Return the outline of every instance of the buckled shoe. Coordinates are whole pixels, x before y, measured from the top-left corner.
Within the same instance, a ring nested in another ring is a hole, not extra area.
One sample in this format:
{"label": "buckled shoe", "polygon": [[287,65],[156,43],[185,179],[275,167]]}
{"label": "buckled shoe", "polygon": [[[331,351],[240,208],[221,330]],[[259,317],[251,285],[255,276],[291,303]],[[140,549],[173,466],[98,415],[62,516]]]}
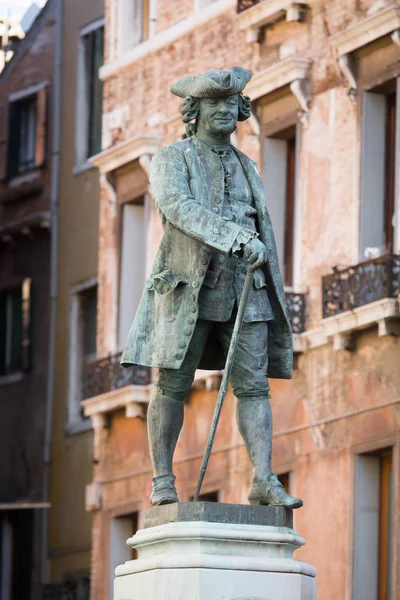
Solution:
{"label": "buckled shoe", "polygon": [[259,505],[281,506],[291,509],[299,508],[303,506],[303,502],[301,499],[290,496],[285,490],[275,474],[271,473],[268,477],[265,482],[259,483],[254,483],[248,497],[250,504]]}
{"label": "buckled shoe", "polygon": [[175,486],[174,484],[175,480],[175,476],[172,474],[168,475],[158,476],[153,478],[152,491],[150,498],[152,506],[157,506],[174,503],[178,503],[178,498]]}

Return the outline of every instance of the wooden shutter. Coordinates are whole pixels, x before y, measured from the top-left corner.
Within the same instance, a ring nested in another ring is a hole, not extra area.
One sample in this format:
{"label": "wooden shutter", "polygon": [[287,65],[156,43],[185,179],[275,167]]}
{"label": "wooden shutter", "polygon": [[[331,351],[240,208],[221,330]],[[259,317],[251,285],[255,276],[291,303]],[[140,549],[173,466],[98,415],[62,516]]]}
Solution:
{"label": "wooden shutter", "polygon": [[142,37],[141,42],[145,41],[149,39],[150,16],[150,1],[148,0],[143,0],[142,11],[143,12],[142,19]]}
{"label": "wooden shutter", "polygon": [[395,163],[396,149],[396,107],[397,101],[395,93],[387,95],[386,106],[386,140],[385,173],[385,205],[384,209],[385,237],[386,250],[392,252],[394,239],[393,216],[395,212],[395,171],[396,167]]}
{"label": "wooden shutter", "polygon": [[46,86],[42,86],[37,93],[36,102],[36,131],[35,154],[35,167],[41,167],[45,163],[46,157],[47,135],[47,99],[48,91]]}
{"label": "wooden shutter", "polygon": [[296,175],[295,171],[296,153],[296,138],[288,139],[287,146],[287,169],[285,219],[284,252],[284,283],[288,286],[293,286],[293,256],[294,234],[294,213],[295,191],[295,185]]}
{"label": "wooden shutter", "polygon": [[393,468],[392,450],[381,455],[380,460],[380,515],[379,538],[379,600],[386,600],[390,597],[391,577],[392,557],[391,553],[393,534],[392,511]]}
{"label": "wooden shutter", "polygon": [[22,333],[21,337],[22,355],[22,371],[28,371],[31,369],[31,341],[32,319],[32,281],[30,278],[26,278],[22,284]]}
{"label": "wooden shutter", "polygon": [[102,118],[103,96],[103,84],[99,77],[99,70],[103,63],[104,55],[104,27],[101,27],[90,33],[88,37],[89,68],[87,73],[89,90],[89,123],[88,156],[93,156],[101,151]]}

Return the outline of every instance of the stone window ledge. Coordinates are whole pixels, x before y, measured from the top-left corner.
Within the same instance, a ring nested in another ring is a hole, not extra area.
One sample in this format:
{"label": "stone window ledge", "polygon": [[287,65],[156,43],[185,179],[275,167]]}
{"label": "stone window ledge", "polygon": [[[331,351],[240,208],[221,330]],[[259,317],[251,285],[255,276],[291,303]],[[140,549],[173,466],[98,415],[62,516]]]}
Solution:
{"label": "stone window ledge", "polygon": [[307,331],[294,337],[294,351],[298,353],[303,352],[332,342],[334,350],[351,349],[351,336],[353,332],[365,329],[374,325],[378,325],[378,336],[381,337],[388,335],[400,335],[400,311],[399,302],[393,298],[387,298],[365,305],[322,320],[321,326]]}
{"label": "stone window ledge", "polygon": [[144,419],[146,415],[146,408],[149,402],[153,385],[140,386],[132,384],[94,397],[81,402],[85,416],[90,417],[94,429],[102,428],[106,426],[107,422],[107,414],[120,409],[125,409],[126,418],[140,418]]}
{"label": "stone window ledge", "polygon": [[267,95],[274,91],[289,85],[291,91],[299,103],[301,110],[302,119],[306,124],[308,117],[308,113],[310,105],[309,76],[312,60],[301,57],[290,57],[273,65],[267,69],[255,75],[246,87],[245,93],[250,97],[252,101]]}
{"label": "stone window ledge", "polygon": [[341,56],[348,54],[382,37],[400,29],[400,7],[391,6],[370,16],[353,26],[346,29],[332,36],[330,39],[331,44],[335,47],[340,57]]}
{"label": "stone window ledge", "polygon": [[24,376],[24,372],[20,371],[16,372],[15,372],[5,375],[1,375],[0,378],[0,386],[7,385],[15,384],[20,382],[23,380]]}
{"label": "stone window ledge", "polygon": [[245,93],[253,100],[257,99],[298,80],[303,80],[308,78],[312,60],[300,57],[290,57],[273,65],[267,69],[255,75],[250,81],[246,87]]}
{"label": "stone window ledge", "polygon": [[157,150],[161,147],[162,141],[162,137],[155,135],[140,135],[131,138],[121,143],[111,147],[90,158],[89,162],[100,170],[100,174],[107,174],[117,169],[122,166],[139,159],[143,156],[148,155],[154,155]]}
{"label": "stone window ledge", "polygon": [[338,56],[338,65],[349,87],[349,95],[354,98],[357,92],[357,75],[352,53],[365,46],[387,35],[391,35],[393,43],[400,47],[400,7],[391,6],[367,17],[355,25],[340,32],[334,35],[330,39],[331,45],[336,49]]}
{"label": "stone window ledge", "polygon": [[310,3],[306,1],[300,2],[294,2],[291,0],[264,0],[238,14],[238,18],[239,29],[247,31],[247,42],[257,42],[259,38],[260,29],[268,25],[272,25],[284,18],[288,21],[300,21],[303,19],[305,7]]}

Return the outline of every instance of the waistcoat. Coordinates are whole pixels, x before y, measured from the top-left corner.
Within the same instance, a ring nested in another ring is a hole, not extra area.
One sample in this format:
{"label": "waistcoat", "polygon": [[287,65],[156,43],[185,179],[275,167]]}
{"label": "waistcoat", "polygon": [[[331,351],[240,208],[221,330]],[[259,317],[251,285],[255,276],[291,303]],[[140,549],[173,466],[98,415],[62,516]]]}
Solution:
{"label": "waistcoat", "polygon": [[[199,319],[223,322],[230,320],[235,304],[239,304],[248,264],[244,259],[234,255],[227,256],[214,251],[199,295]],[[211,209],[226,219],[235,222],[244,228],[257,234],[256,219],[257,212],[254,205],[251,189],[244,171],[238,159],[231,149],[221,153],[217,152],[221,161],[224,172],[224,193],[223,200],[219,202],[217,196]],[[254,274],[253,285],[249,295],[244,316],[244,322],[267,321],[275,319],[268,296],[265,275],[262,269],[257,269]]]}

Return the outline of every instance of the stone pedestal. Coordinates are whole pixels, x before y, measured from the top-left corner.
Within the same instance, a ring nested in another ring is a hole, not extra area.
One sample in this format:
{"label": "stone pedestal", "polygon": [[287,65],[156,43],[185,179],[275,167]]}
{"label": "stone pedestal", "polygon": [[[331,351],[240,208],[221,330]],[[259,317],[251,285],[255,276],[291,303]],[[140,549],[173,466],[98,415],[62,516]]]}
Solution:
{"label": "stone pedestal", "polygon": [[114,591],[114,600],[317,600],[315,569],[307,564],[293,558],[293,551],[306,542],[292,529],[292,512],[283,508],[199,502],[174,504],[150,509],[145,516],[145,527],[126,542],[139,551],[139,558],[125,563],[117,568]]}

